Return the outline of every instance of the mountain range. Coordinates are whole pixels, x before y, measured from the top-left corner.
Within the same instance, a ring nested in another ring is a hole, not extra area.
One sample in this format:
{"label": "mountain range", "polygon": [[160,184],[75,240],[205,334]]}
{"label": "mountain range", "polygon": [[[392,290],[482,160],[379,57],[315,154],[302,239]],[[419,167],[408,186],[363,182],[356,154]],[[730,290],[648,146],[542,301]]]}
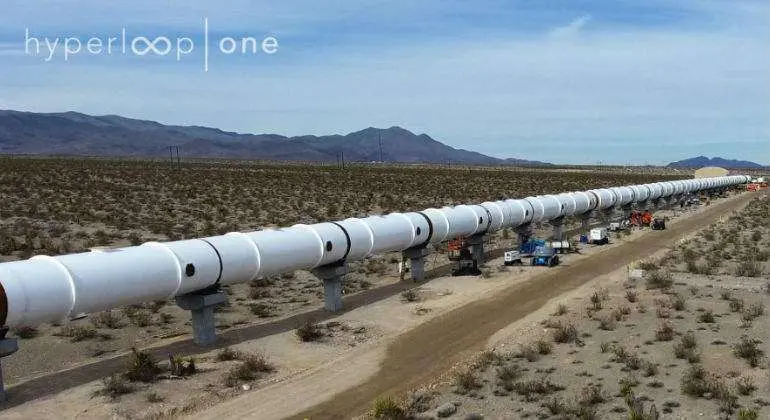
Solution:
{"label": "mountain range", "polygon": [[720,157],[709,158],[705,156],[699,156],[670,163],[666,166],[677,168],[698,168],[714,166],[725,168],[739,169],[758,168],[763,168],[763,165],[754,162],[742,160],[725,159]]}
{"label": "mountain range", "polygon": [[179,146],[180,156],[199,158],[225,158],[304,161],[336,161],[343,155],[345,161],[377,161],[411,163],[441,163],[509,165],[551,165],[548,163],[518,159],[500,159],[475,152],[451,147],[435,140],[426,134],[415,134],[400,127],[381,129],[371,127],[345,135],[307,136],[288,137],[275,134],[240,134],[207,127],[165,125],[158,122],[126,118],[114,115],[94,116],[74,112],[56,113],[37,113],[0,110],[0,154],[37,154],[54,155],[167,157],[171,146]]}

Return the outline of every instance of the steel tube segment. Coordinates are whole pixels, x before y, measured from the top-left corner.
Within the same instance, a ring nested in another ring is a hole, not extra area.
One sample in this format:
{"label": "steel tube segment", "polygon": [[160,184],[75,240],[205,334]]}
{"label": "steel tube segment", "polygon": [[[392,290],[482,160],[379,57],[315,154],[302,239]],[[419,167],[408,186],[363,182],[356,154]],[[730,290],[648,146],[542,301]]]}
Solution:
{"label": "steel tube segment", "polygon": [[553,221],[566,216],[587,214],[595,210],[606,211],[635,203],[724,188],[750,182],[750,175],[680,180],[533,197],[429,209],[420,212],[398,213],[345,220],[242,233],[236,232],[205,238],[161,243],[155,242],[113,250],[56,256],[36,256],[26,260],[0,264],[0,326],[34,326],[40,323],[67,321],[74,314],[91,312],[158,299],[167,299],[230,284],[297,270],[343,265],[345,261],[361,259],[376,253],[405,250],[464,236],[481,235],[504,228],[526,229],[530,222]]}
{"label": "steel tube segment", "polygon": [[597,200],[596,196],[587,192],[574,192],[569,194],[575,202],[575,209],[573,214],[578,215],[587,213],[596,208]]}

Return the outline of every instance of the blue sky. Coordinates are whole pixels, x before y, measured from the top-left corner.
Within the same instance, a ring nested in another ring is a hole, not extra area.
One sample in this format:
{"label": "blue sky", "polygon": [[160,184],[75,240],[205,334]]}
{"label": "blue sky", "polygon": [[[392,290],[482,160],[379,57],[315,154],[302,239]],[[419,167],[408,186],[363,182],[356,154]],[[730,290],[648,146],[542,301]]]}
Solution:
{"label": "blue sky", "polygon": [[[114,114],[175,124],[206,125],[233,131],[292,135],[346,133],[370,126],[383,127],[398,125],[455,146],[501,157],[514,157],[570,163],[661,163],[702,154],[770,162],[770,2],[763,0],[689,0],[607,1],[589,0],[470,1],[450,0],[388,1],[377,0],[167,1],[136,0],[131,2],[4,0],[0,8],[0,108],[43,112],[76,111],[98,115]],[[196,48],[177,62],[173,52],[166,57],[78,53],[65,60],[61,48],[49,60],[25,52],[25,29],[36,39],[75,37],[80,39],[116,37],[126,27],[128,38],[189,37]],[[216,42],[225,37],[277,38],[279,45],[275,54],[223,55]],[[209,72],[203,72],[203,18],[209,21]]]}

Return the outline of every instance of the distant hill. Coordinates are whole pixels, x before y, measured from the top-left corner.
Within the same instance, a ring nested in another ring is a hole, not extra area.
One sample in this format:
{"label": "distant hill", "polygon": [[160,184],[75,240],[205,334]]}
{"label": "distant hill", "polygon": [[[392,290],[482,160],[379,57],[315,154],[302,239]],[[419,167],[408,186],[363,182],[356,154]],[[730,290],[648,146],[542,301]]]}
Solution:
{"label": "distant hill", "polygon": [[727,168],[763,168],[763,165],[754,162],[741,160],[724,159],[719,157],[709,158],[705,156],[700,156],[692,158],[678,161],[667,164],[668,167],[685,168],[699,168],[713,166]]}
{"label": "distant hill", "polygon": [[19,154],[122,156],[166,157],[170,146],[178,146],[183,157],[195,157],[309,161],[336,161],[341,153],[347,161],[380,161],[380,141],[382,145],[382,160],[388,162],[415,163],[497,164],[504,165],[551,165],[547,163],[518,159],[499,159],[475,152],[451,147],[433,139],[424,133],[418,135],[399,127],[380,129],[372,127],[345,135],[287,137],[275,134],[240,134],[207,127],[163,125],[157,122],[131,119],[113,115],[93,116],[72,112],[47,114],[0,110],[0,154]]}

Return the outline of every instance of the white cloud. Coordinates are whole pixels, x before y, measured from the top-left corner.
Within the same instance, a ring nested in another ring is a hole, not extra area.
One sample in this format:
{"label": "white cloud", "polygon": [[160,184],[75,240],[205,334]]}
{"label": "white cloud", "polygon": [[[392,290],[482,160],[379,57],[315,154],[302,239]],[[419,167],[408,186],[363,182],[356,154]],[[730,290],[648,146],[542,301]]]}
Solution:
{"label": "white cloud", "polygon": [[564,26],[558,27],[550,31],[549,36],[556,38],[569,38],[577,36],[580,32],[585,26],[592,18],[590,15],[583,15],[578,17],[573,20],[568,24]]}

